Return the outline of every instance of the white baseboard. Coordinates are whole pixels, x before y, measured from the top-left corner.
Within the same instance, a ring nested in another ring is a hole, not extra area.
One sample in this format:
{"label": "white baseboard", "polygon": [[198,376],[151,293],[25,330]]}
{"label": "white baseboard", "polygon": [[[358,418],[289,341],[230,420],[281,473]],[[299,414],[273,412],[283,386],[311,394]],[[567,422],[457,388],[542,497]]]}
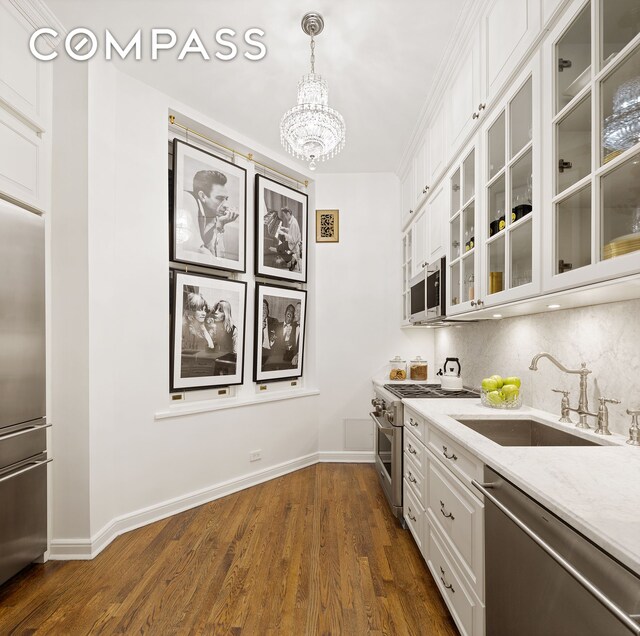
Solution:
{"label": "white baseboard", "polygon": [[375,463],[375,455],[374,451],[322,451],[318,453],[319,458],[319,462],[324,463],[334,462],[355,463]]}
{"label": "white baseboard", "polygon": [[[250,487],[323,461],[363,461],[356,459],[320,459],[320,453],[314,453],[259,471],[206,488],[141,509],[117,518],[107,524],[89,540],[85,539],[52,539],[50,547],[50,560],[86,560],[93,559],[116,538],[124,533]],[[330,455],[344,455],[341,453],[333,453]]]}

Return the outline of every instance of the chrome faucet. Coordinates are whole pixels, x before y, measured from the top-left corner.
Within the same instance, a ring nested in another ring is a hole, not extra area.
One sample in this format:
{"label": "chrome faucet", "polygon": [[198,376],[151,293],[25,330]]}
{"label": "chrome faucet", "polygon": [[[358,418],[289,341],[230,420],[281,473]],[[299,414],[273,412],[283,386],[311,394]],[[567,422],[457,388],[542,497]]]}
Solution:
{"label": "chrome faucet", "polygon": [[597,417],[598,413],[593,413],[588,410],[587,381],[587,377],[592,371],[586,368],[586,363],[582,362],[580,369],[571,370],[567,368],[549,353],[543,352],[534,356],[530,365],[529,369],[533,371],[537,370],[537,363],[541,358],[546,357],[562,371],[569,374],[575,374],[580,375],[580,391],[578,407],[574,408],[567,406],[567,410],[575,412],[579,415],[579,421],[576,427],[580,428],[589,429],[590,427],[587,421],[587,416],[592,416]]}

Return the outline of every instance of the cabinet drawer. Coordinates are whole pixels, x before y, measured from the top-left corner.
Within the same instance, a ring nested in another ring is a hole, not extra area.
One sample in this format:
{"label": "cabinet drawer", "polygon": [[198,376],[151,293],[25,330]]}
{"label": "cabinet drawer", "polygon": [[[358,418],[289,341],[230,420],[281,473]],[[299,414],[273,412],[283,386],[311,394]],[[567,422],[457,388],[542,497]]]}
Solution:
{"label": "cabinet drawer", "polygon": [[431,522],[436,524],[447,542],[447,546],[455,558],[470,587],[474,590],[480,599],[484,598],[483,552],[484,548],[483,506],[452,473],[435,459],[429,459],[426,480],[428,485],[426,494],[427,500],[426,510]]}
{"label": "cabinet drawer", "polygon": [[424,543],[424,534],[423,530],[425,521],[425,513],[423,508],[417,501],[409,484],[406,479],[403,482],[403,491],[404,498],[403,511],[406,522],[421,552],[423,553]]}
{"label": "cabinet drawer", "polygon": [[425,422],[423,417],[410,409],[405,407],[404,412],[404,427],[414,435],[416,439],[424,443],[425,437]]}
{"label": "cabinet drawer", "polygon": [[423,473],[417,467],[410,457],[404,456],[403,476],[409,485],[414,495],[422,507],[426,509],[425,479]]}
{"label": "cabinet drawer", "polygon": [[434,527],[428,523],[429,532],[426,538],[428,555],[427,564],[443,598],[448,607],[457,626],[463,636],[482,636],[484,632],[484,608],[472,592],[466,588],[462,581],[462,577],[450,558],[446,554],[446,550]]}
{"label": "cabinet drawer", "polygon": [[434,426],[429,426],[427,446],[441,461],[471,487],[471,479],[482,481],[483,477],[483,464],[480,460],[469,453],[449,437]]}
{"label": "cabinet drawer", "polygon": [[424,444],[424,442],[420,441],[405,427],[404,444],[404,454],[411,459],[421,473],[424,475],[425,470],[424,466],[426,451]]}

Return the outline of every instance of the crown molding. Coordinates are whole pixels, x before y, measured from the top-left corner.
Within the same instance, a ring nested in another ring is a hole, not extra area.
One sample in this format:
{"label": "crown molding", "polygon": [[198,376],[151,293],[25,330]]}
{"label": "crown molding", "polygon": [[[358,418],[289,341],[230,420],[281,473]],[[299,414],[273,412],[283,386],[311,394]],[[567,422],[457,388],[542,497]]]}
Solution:
{"label": "crown molding", "polygon": [[460,59],[460,54],[470,42],[470,38],[486,8],[494,0],[466,0],[461,11],[461,17],[456,25],[445,49],[428,96],[424,103],[396,170],[396,174],[401,178],[409,166],[423,135],[426,125],[437,107],[442,103],[442,98],[448,82]]}
{"label": "crown molding", "polygon": [[52,51],[56,49],[67,33],[67,31],[60,21],[44,2],[40,0],[8,0],[9,2],[25,20],[29,24],[35,29],[47,27],[51,28],[59,34],[55,37],[49,35],[45,35],[41,38],[50,47]]}

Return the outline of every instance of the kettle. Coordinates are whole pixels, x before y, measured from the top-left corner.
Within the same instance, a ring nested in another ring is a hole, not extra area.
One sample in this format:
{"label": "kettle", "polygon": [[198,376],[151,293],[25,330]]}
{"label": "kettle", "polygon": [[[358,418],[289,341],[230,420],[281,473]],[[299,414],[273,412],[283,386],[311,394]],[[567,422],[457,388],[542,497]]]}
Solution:
{"label": "kettle", "polygon": [[[441,384],[441,389],[444,391],[457,391],[462,390],[461,366],[458,358],[447,357],[445,361],[443,368],[438,371],[436,375],[440,376]],[[457,371],[454,369],[457,364]]]}

